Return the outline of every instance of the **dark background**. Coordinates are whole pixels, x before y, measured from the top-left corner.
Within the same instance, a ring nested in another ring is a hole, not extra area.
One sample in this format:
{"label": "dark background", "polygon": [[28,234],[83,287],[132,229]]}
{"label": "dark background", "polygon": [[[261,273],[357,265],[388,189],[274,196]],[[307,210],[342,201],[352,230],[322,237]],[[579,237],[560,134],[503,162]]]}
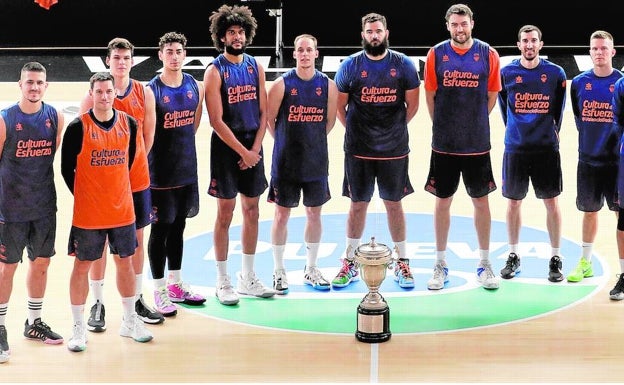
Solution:
{"label": "dark background", "polygon": [[[113,36],[125,36],[138,47],[156,48],[159,37],[165,32],[176,31],[184,33],[189,40],[189,47],[213,52],[208,19],[211,13],[224,3],[249,5],[260,24],[252,47],[275,47],[276,18],[269,15],[267,8],[278,8],[282,3],[283,45],[291,48],[294,37],[301,33],[312,33],[318,38],[320,47],[360,47],[360,17],[372,10],[383,14],[388,18],[391,47],[429,47],[449,36],[444,24],[444,15],[447,7],[457,1],[438,0],[281,0],[223,1],[203,0],[61,0],[47,11],[32,0],[0,0],[0,49],[42,48],[59,47],[64,49],[103,48]],[[603,1],[594,7],[589,1],[518,1],[466,0],[475,13],[475,26],[473,36],[486,41],[496,47],[515,46],[517,31],[522,24],[535,24],[543,30],[545,47],[566,46],[587,47],[590,33],[597,29],[605,29],[615,35],[616,47],[620,39],[624,40],[624,1]]]}

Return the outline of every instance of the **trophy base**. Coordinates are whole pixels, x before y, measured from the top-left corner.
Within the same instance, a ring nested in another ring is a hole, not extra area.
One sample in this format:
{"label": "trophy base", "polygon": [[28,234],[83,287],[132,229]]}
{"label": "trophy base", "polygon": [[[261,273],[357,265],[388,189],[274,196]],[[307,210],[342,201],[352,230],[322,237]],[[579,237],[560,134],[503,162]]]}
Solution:
{"label": "trophy base", "polygon": [[361,342],[372,343],[379,343],[388,341],[391,337],[391,333],[389,329],[389,307],[378,309],[368,309],[359,305],[357,311],[357,330],[355,334],[356,339]]}

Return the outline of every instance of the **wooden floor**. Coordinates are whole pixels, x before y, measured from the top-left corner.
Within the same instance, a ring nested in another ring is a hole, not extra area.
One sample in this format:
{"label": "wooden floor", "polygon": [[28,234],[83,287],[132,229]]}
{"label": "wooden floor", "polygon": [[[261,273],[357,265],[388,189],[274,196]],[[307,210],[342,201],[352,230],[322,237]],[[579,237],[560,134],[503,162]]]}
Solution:
{"label": "wooden floor", "polygon": [[[386,344],[362,344],[352,336],[294,332],[262,328],[205,317],[181,308],[175,319],[168,319],[163,325],[149,326],[156,338],[150,343],[140,344],[117,334],[121,312],[114,283],[114,264],[109,264],[106,292],[108,331],[101,334],[88,333],[88,350],[79,354],[69,352],[65,345],[49,346],[27,340],[21,336],[26,315],[25,266],[19,267],[9,308],[7,326],[12,354],[10,362],[0,365],[0,383],[43,382],[139,382],[143,383],[164,382],[286,382],[290,383],[447,382],[621,382],[624,333],[624,302],[609,301],[608,292],[615,283],[615,272],[619,272],[615,242],[615,216],[604,210],[600,218],[600,228],[594,251],[604,257],[612,273],[609,282],[601,291],[579,304],[541,317],[500,326],[447,333],[396,335]],[[71,197],[62,180],[57,166],[59,200],[57,254],[52,261],[44,307],[44,320],[67,339],[70,335],[72,322],[68,292],[68,282],[73,260],[65,252],[71,217]],[[423,98],[420,110],[410,125],[411,143],[410,176],[416,192],[404,200],[406,211],[432,212],[435,198],[422,190],[429,162],[431,124]],[[575,208],[576,182],[577,136],[572,114],[568,107],[561,135],[565,187],[560,201],[563,215],[563,236],[580,244],[582,215]],[[186,235],[190,237],[213,230],[215,202],[205,194],[208,171],[209,125],[205,115],[198,133],[201,203],[200,215],[188,221]],[[334,198],[325,206],[324,213],[344,213],[349,201],[339,195],[342,175],[342,127],[338,122],[330,137],[332,160],[330,185]],[[45,98],[49,102],[78,101],[87,89],[87,83],[52,83]],[[504,130],[498,107],[491,114],[494,173],[499,184]],[[531,191],[523,206],[525,226],[545,229],[545,209]],[[452,215],[472,216],[472,206],[461,187],[452,207]],[[491,195],[492,218],[499,221],[505,221],[505,202],[499,190]],[[19,99],[18,84],[0,84],[2,100]],[[261,220],[271,220],[274,209],[262,201]],[[569,256],[564,271],[569,271],[579,256]],[[266,136],[265,153],[270,155],[272,139]],[[145,283],[145,292],[151,291],[151,283]],[[304,214],[294,210],[293,216]],[[255,263],[273,263],[267,260]]]}

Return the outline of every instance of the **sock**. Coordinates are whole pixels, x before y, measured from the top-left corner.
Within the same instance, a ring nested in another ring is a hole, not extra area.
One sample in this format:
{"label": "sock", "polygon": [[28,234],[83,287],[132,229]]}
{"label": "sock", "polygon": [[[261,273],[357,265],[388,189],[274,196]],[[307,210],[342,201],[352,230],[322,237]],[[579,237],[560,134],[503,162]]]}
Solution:
{"label": "sock", "polygon": [[243,253],[242,256],[242,276],[245,277],[251,272],[253,272],[254,260],[255,254],[247,254]]}
{"label": "sock", "polygon": [[318,253],[320,243],[314,243],[310,242],[306,244],[306,255],[307,259],[306,262],[306,267],[308,268],[312,267],[316,267],[317,263]]}
{"label": "sock", "polygon": [[406,259],[406,241],[404,240],[405,241],[395,242],[395,248],[399,259]]}
{"label": "sock", "polygon": [[273,251],[274,269],[274,270],[283,269],[284,269],[283,258],[285,247],[285,245],[279,245],[273,244],[272,247]]}
{"label": "sock", "polygon": [[133,296],[131,297],[123,297],[121,298],[123,310],[123,320],[130,320],[132,316],[135,312],[135,297]]}
{"label": "sock", "polygon": [[359,247],[360,243],[360,239],[358,237],[357,239],[353,238],[347,238],[346,241],[347,245],[347,249],[345,257],[349,260],[354,260],[355,256],[355,250]]}
{"label": "sock", "polygon": [[103,293],[104,279],[100,280],[89,280],[90,291],[93,293],[93,297],[96,302],[99,300],[102,304],[104,303],[103,298]]}
{"label": "sock", "polygon": [[509,253],[514,253],[519,256],[518,251],[518,244],[509,244]]}
{"label": "sock", "polygon": [[583,242],[582,245],[582,258],[588,261],[588,262],[591,261],[593,245],[593,243],[589,243]]}
{"label": "sock", "polygon": [[170,270],[168,274],[168,279],[169,283],[174,283],[181,282],[181,271],[179,270]]}
{"label": "sock", "polygon": [[159,279],[155,279],[153,280],[154,288],[155,290],[159,290],[163,288],[166,288],[167,282],[165,278],[161,278]]}
{"label": "sock", "polygon": [[76,325],[80,324],[84,325],[84,310],[85,306],[86,305],[83,304],[79,305],[71,305],[72,315],[73,320]]}
{"label": "sock", "polygon": [[139,300],[142,293],[142,290],[143,274],[136,274],[135,277],[135,300]]}
{"label": "sock", "polygon": [[444,265],[446,265],[446,261],[445,263],[446,257],[446,250],[441,250],[436,251],[436,263],[441,263]]}
{"label": "sock", "polygon": [[621,267],[621,272],[624,273],[624,259],[619,259],[620,269]]}
{"label": "sock", "polygon": [[227,260],[225,261],[216,261],[217,275],[217,281],[218,279],[227,277]]}
{"label": "sock", "polygon": [[6,316],[8,309],[8,303],[2,303],[4,304],[0,304],[0,325],[5,325],[6,320]]}
{"label": "sock", "polygon": [[[552,256],[560,256],[560,248],[555,248],[553,247],[551,252]],[[563,259],[562,257],[559,258]]]}
{"label": "sock", "polygon": [[40,318],[41,318],[42,306],[43,298],[32,298],[28,297],[28,322],[31,326],[33,324],[35,319]]}
{"label": "sock", "polygon": [[490,261],[489,260],[489,250],[479,249],[479,253],[480,261],[481,263]]}

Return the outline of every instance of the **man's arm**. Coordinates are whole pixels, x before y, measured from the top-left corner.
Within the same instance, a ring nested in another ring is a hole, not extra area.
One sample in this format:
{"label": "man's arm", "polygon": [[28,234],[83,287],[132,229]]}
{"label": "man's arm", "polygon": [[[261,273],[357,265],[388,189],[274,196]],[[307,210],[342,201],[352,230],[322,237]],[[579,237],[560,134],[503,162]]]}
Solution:
{"label": "man's arm", "polygon": [[79,118],[75,118],[68,126],[63,137],[61,149],[61,173],[64,180],[71,193],[74,194],[74,186],[75,174],[77,163],[77,157],[81,150],[82,145],[83,129],[81,121]]}
{"label": "man's arm", "polygon": [[271,136],[275,137],[275,123],[281,104],[283,100],[285,86],[283,77],[280,77],[273,82],[272,86],[268,92],[267,103],[267,127],[269,132]]}

